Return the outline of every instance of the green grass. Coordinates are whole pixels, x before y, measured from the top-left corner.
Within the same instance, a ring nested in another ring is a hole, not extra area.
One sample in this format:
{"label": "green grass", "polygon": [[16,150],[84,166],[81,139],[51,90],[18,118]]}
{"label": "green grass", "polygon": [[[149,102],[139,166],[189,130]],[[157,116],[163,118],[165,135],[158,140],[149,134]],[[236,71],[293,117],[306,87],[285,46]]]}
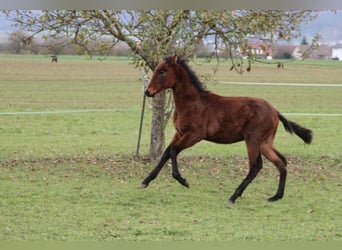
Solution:
{"label": "green grass", "polygon": [[[60,57],[59,64],[50,64],[50,58],[38,56],[7,56],[0,57],[0,112],[84,110],[82,109],[100,109],[104,112],[15,115],[0,115],[0,240],[65,240],[69,241],[86,240],[104,241],[123,240],[193,240],[312,241],[342,240],[341,185],[342,163],[341,159],[342,145],[341,117],[291,116],[286,117],[314,130],[314,140],[312,145],[304,145],[297,136],[288,135],[280,125],[275,145],[288,159],[288,180],[284,199],[275,203],[269,203],[265,200],[276,191],[278,176],[276,168],[265,160],[264,168],[235,205],[227,208],[227,200],[245,176],[248,169],[244,143],[229,145],[218,145],[202,142],[179,155],[180,172],[190,183],[191,189],[182,188],[172,177],[169,163],[148,189],[140,190],[139,185],[155,164],[148,161],[144,156],[148,153],[151,112],[150,108],[151,100],[147,101],[140,157],[135,157],[142,96],[142,87],[139,71],[131,66],[128,59],[112,58],[102,62],[95,60],[91,61],[78,57]],[[246,86],[219,84],[208,84],[210,90],[223,95],[247,95],[265,98],[283,112],[328,113],[341,113],[341,88]],[[256,65],[252,72],[241,76],[221,68],[216,78],[228,81],[342,83],[341,63],[328,61],[304,61],[287,65],[282,72],[270,65]],[[170,123],[166,131],[168,142],[174,132]]]}
{"label": "green grass", "polygon": [[150,166],[137,160],[118,157],[103,159],[69,159],[54,163],[50,162],[19,162],[11,166],[3,167],[1,174],[1,238],[8,240],[174,240],[242,240],[285,241],[302,240],[309,241],[341,239],[340,205],[341,201],[340,170],[341,162],[323,166],[316,162],[298,162],[290,167],[286,199],[276,203],[266,203],[266,198],[275,192],[276,182],[276,174],[274,168],[267,165],[253,184],[247,189],[245,195],[233,206],[226,208],[227,199],[246,172],[241,166],[246,161],[232,158],[182,158],[181,163],[187,167],[182,169],[182,173],[188,178],[192,187],[188,190],[177,184],[169,175],[169,170],[162,171],[158,180],[145,190],[138,189],[138,184]]}

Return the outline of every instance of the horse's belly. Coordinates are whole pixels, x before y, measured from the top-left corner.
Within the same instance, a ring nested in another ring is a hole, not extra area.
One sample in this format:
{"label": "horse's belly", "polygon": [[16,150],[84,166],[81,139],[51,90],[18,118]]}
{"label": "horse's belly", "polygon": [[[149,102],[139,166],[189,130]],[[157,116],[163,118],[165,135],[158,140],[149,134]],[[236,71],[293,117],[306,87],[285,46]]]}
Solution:
{"label": "horse's belly", "polygon": [[242,134],[227,135],[223,134],[215,134],[217,135],[212,135],[207,137],[206,140],[209,141],[222,144],[230,144],[238,142],[243,140],[243,138]]}
{"label": "horse's belly", "polygon": [[231,123],[233,122],[226,122],[216,119],[211,119],[206,128],[206,140],[218,143],[227,143],[225,144],[234,143],[243,140],[242,129],[242,125],[241,127],[239,123],[233,124]]}

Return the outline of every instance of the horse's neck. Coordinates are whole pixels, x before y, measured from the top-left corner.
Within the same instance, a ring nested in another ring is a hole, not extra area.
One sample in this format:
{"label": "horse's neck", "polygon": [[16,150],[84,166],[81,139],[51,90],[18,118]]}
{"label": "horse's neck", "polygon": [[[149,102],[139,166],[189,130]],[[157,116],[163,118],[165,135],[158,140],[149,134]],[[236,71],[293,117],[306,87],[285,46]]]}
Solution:
{"label": "horse's neck", "polygon": [[173,92],[174,98],[179,99],[186,102],[186,101],[190,99],[190,100],[198,98],[200,96],[200,92],[191,82],[187,81],[180,81],[176,83],[172,90],[173,90]]}
{"label": "horse's neck", "polygon": [[174,87],[173,90],[173,96],[176,108],[180,108],[184,105],[185,105],[198,101],[200,98],[201,94],[196,88],[190,81],[186,81],[182,82],[177,82]]}

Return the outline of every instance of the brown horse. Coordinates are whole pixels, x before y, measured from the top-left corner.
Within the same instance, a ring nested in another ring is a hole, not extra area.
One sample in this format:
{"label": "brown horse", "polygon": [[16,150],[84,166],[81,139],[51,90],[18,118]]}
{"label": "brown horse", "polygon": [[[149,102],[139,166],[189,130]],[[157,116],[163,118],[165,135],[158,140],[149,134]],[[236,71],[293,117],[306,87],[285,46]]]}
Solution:
{"label": "brown horse", "polygon": [[175,109],[173,121],[176,132],[171,142],[164,152],[159,163],[150,173],[142,183],[143,188],[147,187],[151,181],[155,179],[167,160],[171,158],[172,164],[172,176],[184,186],[189,187],[187,180],[182,177],[178,169],[177,156],[181,151],[194,145],[202,140],[218,143],[230,144],[244,140],[247,147],[249,162],[249,173],[229,199],[229,203],[234,203],[262,168],[262,154],[276,166],[280,173],[278,189],[275,195],[267,200],[274,201],[283,198],[287,172],[286,168],[287,162],[284,156],[275,149],[273,144],[279,120],[283,123],[286,131],[295,134],[308,144],[312,141],[312,131],[286,119],[272,106],[264,100],[250,97],[225,97],[206,91],[194,72],[189,67],[185,61],[177,58],[177,56],[169,56],[157,65],[145,92],[147,96],[152,97],[160,91],[172,88],[175,105]]}

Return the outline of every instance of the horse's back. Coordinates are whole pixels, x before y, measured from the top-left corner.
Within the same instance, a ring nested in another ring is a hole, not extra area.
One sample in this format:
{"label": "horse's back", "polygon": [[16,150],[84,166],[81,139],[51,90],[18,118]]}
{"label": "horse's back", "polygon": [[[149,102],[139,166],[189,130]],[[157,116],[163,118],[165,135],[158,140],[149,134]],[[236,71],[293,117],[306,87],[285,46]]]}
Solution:
{"label": "horse's back", "polygon": [[207,111],[206,110],[207,122],[207,140],[220,143],[232,143],[250,138],[257,133],[266,134],[270,133],[271,134],[278,123],[277,113],[276,109],[263,99],[251,97],[225,97],[210,93],[204,98],[206,103]]}
{"label": "horse's back", "polygon": [[242,119],[254,118],[254,119],[259,117],[263,119],[268,116],[278,114],[275,108],[265,100],[260,98],[239,96],[233,97],[229,96],[222,96],[211,93],[206,93],[204,96],[204,105],[209,108],[208,112],[213,113],[217,113],[219,112],[224,113],[225,117],[241,118]]}

